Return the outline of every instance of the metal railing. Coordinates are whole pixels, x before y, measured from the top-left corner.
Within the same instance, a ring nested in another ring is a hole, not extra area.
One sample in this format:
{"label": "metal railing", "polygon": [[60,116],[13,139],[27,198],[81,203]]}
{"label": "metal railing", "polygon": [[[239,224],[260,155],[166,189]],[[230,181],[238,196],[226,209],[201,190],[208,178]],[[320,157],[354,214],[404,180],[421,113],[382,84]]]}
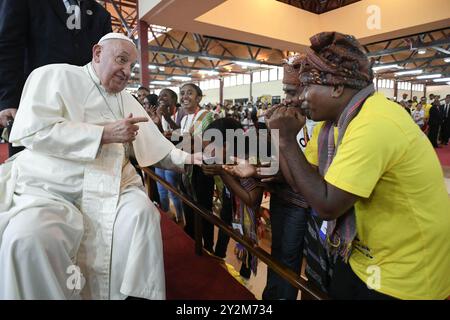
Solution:
{"label": "metal railing", "polygon": [[150,193],[150,180],[156,181],[179,197],[183,202],[194,210],[195,214],[195,253],[201,256],[203,252],[202,241],[202,218],[213,224],[237,242],[243,245],[251,254],[255,256],[292,285],[299,289],[301,293],[302,300],[325,300],[329,298],[322,292],[313,287],[299,275],[271,257],[267,252],[258,246],[256,246],[247,238],[241,235],[235,231],[223,221],[209,211],[196,204],[189,196],[181,192],[176,188],[160,177],[148,168],[141,168],[145,175],[145,183]]}

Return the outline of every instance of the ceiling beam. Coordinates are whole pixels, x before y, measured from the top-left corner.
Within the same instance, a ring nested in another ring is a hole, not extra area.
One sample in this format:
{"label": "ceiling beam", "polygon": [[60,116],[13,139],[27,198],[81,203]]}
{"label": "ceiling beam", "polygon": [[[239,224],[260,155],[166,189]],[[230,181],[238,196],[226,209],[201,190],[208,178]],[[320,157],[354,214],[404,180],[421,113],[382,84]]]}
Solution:
{"label": "ceiling beam", "polygon": [[373,66],[380,66],[394,64],[399,64],[399,65],[417,62],[425,62],[443,59],[447,57],[443,55],[439,55],[439,56],[426,57],[420,58],[412,58],[403,60],[387,62],[376,64]]}
{"label": "ceiling beam", "polygon": [[381,76],[389,74],[391,74],[404,71],[413,71],[427,69],[427,70],[431,70],[439,68],[446,68],[450,66],[450,62],[446,64],[439,65],[424,67],[426,68],[419,68],[421,67],[414,69],[403,69],[387,71],[380,73],[376,73],[377,76]]}
{"label": "ceiling beam", "polygon": [[384,56],[394,54],[399,52],[416,50],[419,49],[424,49],[443,46],[448,45],[450,44],[450,38],[446,38],[448,39],[443,39],[426,43],[417,44],[419,43],[413,43],[412,46],[408,46],[397,48],[381,50],[382,51],[371,52],[367,53],[368,58],[373,57]]}
{"label": "ceiling beam", "polygon": [[215,68],[205,68],[201,67],[189,66],[180,65],[172,63],[168,64],[154,63],[150,64],[159,67],[172,68],[184,70],[190,70],[213,71],[225,73],[243,74],[247,74],[248,72],[234,71],[232,70],[228,71],[223,71],[219,70],[222,69],[226,68],[223,66],[219,66]]}
{"label": "ceiling beam", "polygon": [[167,53],[176,55],[189,56],[197,58],[211,59],[218,60],[227,60],[239,62],[253,63],[264,64],[274,66],[280,66],[283,64],[278,64],[267,62],[260,61],[249,59],[245,59],[237,57],[230,56],[218,55],[209,54],[206,52],[196,52],[184,50],[178,50],[164,47],[154,46],[149,46],[149,50],[152,52]]}

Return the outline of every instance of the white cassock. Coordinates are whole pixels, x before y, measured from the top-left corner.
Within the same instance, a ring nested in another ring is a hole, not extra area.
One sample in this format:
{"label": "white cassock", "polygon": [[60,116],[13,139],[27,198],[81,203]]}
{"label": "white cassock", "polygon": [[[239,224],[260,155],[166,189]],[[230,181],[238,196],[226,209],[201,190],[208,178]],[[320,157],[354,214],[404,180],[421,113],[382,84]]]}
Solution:
{"label": "white cassock", "polygon": [[[36,69],[27,80],[10,138],[15,145],[26,146],[25,150],[0,167],[0,299],[123,299],[128,296],[156,299],[165,299],[165,282],[159,212],[147,197],[140,178],[125,156],[126,150],[123,144],[100,145],[104,124],[116,121],[131,113],[135,117],[148,115],[132,95],[124,91],[118,94],[106,94],[90,63],[82,68],[65,64],[56,64]],[[140,129],[133,146],[136,158],[141,167],[156,164],[166,168],[182,170],[187,154],[175,148],[158,130],[151,120],[140,124]]]}

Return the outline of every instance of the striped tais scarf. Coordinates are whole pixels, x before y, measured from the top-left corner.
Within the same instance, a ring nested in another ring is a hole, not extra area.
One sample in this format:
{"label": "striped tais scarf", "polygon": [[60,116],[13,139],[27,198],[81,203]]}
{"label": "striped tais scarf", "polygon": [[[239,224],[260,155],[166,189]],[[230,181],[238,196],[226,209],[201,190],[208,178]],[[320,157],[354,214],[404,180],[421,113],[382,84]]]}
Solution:
{"label": "striped tais scarf", "polygon": [[[358,92],[350,101],[343,111],[338,121],[338,136],[337,143],[335,146],[334,131],[334,123],[330,121],[325,122],[319,134],[318,140],[319,170],[320,174],[324,177],[331,164],[348,126],[351,122],[358,114],[365,100],[375,92],[373,83]],[[330,255],[339,254],[346,263],[352,251],[352,243],[356,235],[356,218],[353,206],[346,213],[335,220],[328,221],[327,232],[327,241],[328,251]]]}

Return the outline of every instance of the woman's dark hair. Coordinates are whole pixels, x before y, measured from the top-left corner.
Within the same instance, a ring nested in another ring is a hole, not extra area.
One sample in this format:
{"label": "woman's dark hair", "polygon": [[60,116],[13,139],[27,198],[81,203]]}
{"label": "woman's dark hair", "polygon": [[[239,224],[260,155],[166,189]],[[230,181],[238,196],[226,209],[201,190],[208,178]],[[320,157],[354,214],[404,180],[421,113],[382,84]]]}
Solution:
{"label": "woman's dark hair", "polygon": [[168,88],[164,88],[166,89],[162,89],[161,92],[163,91],[167,91],[175,103],[179,102],[178,101],[178,95],[172,90]]}
{"label": "woman's dark hair", "polygon": [[183,84],[180,88],[181,89],[186,86],[192,86],[195,90],[197,94],[199,97],[203,97],[203,93],[199,86],[195,85],[197,84],[191,83],[187,83]]}
{"label": "woman's dark hair", "polygon": [[154,94],[150,94],[146,96],[146,97],[148,101],[150,106],[157,106],[158,104],[158,95]]}

